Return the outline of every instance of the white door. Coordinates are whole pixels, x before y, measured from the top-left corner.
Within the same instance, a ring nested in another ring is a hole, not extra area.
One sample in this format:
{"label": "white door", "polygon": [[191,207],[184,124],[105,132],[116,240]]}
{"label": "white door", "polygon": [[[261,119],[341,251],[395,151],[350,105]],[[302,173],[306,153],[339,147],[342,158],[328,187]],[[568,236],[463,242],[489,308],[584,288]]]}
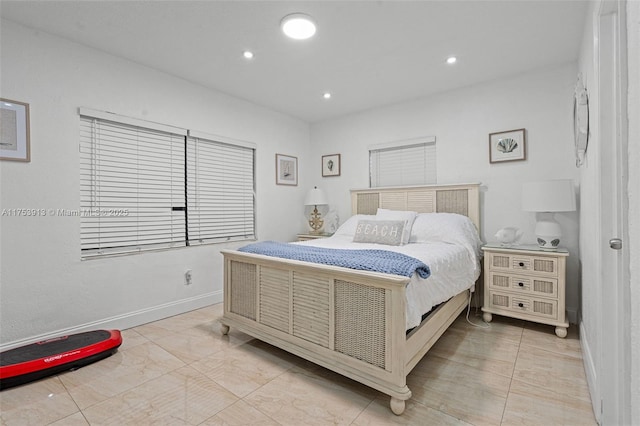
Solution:
{"label": "white door", "polygon": [[602,304],[600,312],[601,360],[598,373],[598,392],[601,397],[600,423],[604,425],[628,424],[630,417],[630,365],[629,326],[630,308],[629,279],[623,266],[629,264],[628,252],[625,248],[627,231],[627,199],[626,194],[627,166],[625,153],[627,148],[627,121],[626,30],[625,1],[602,1],[599,15],[597,67],[599,102],[598,114],[600,149],[600,192],[601,196],[600,215],[601,230],[599,251],[602,264],[600,293]]}

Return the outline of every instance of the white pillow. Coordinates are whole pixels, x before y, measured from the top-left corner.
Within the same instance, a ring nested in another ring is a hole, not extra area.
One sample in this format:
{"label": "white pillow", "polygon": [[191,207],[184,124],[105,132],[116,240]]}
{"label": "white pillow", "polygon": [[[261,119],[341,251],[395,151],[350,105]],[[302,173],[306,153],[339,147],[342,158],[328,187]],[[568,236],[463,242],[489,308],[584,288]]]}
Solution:
{"label": "white pillow", "polygon": [[452,213],[422,213],[417,216],[414,222],[410,239],[410,243],[442,242],[456,244],[465,244],[482,245],[474,224],[469,218],[463,215]]}
{"label": "white pillow", "polygon": [[469,218],[460,214],[450,213],[422,213],[417,215],[413,225],[410,238],[410,242],[415,243],[440,242],[459,243],[461,237],[467,239],[469,233],[477,233],[475,227]]}
{"label": "white pillow", "polygon": [[391,210],[378,208],[377,211],[376,218],[379,220],[401,220],[405,221],[404,231],[403,229],[402,243],[403,245],[408,243],[410,239],[412,226],[417,215],[417,212],[411,211],[407,211]]}
{"label": "white pillow", "polygon": [[345,221],[336,231],[333,235],[344,235],[349,236],[353,238],[355,234],[358,223],[361,220],[376,220],[376,215],[370,215],[358,214],[353,216],[352,216]]}

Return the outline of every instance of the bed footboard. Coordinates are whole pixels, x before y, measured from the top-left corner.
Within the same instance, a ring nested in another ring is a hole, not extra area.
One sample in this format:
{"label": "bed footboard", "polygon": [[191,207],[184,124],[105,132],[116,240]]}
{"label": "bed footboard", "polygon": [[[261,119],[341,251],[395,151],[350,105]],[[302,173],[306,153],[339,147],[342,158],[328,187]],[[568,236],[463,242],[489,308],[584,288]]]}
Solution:
{"label": "bed footboard", "polygon": [[392,397],[391,407],[396,414],[401,414],[404,409],[404,401],[412,396],[406,384],[405,357],[405,287],[410,278],[288,260],[232,251],[224,251],[224,314],[221,320],[223,334],[228,332],[230,326],[376,389]]}

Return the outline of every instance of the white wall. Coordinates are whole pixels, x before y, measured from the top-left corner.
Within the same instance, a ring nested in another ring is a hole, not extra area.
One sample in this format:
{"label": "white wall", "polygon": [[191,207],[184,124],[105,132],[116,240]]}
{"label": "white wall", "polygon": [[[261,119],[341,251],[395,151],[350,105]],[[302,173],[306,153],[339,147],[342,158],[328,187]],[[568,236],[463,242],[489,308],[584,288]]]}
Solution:
{"label": "white wall", "polygon": [[[32,208],[79,209],[79,126],[78,107],[83,106],[148,120],[254,142],[257,146],[258,236],[262,239],[292,240],[303,225],[303,199],[309,184],[303,174],[297,187],[275,185],[275,153],[298,156],[300,170],[308,168],[309,126],[304,122],[101,52],[3,20],[1,27],[1,97],[30,103],[31,117],[31,163],[0,161],[1,209]],[[20,217],[2,216],[0,224],[0,264],[1,276],[0,299],[0,349],[53,334],[98,326],[127,327],[222,300],[222,257],[218,250],[232,245],[211,245],[104,259],[80,261],[79,217]],[[183,275],[186,269],[193,270],[193,285],[185,287]]]}
{"label": "white wall", "polygon": [[[533,213],[523,212],[521,208],[521,187],[524,181],[567,178],[577,180],[579,174],[574,161],[572,127],[573,90],[576,77],[576,64],[568,64],[561,67],[532,73],[505,80],[470,87],[422,99],[311,125],[312,158],[319,158],[323,155],[340,153],[342,160],[341,177],[321,178],[318,164],[317,179],[311,181],[326,190],[332,207],[337,207],[341,221],[350,215],[350,200],[345,188],[368,188],[368,147],[375,144],[424,136],[435,136],[437,145],[438,183],[482,182],[481,205],[482,238],[485,242],[496,241],[493,237],[497,230],[506,226],[517,226],[525,232],[522,242],[534,243],[535,218]],[[568,263],[567,306],[571,321],[575,324],[579,301],[579,287],[578,212],[557,214],[565,234],[564,243],[571,253]],[[489,133],[526,127],[527,145],[527,161],[496,164],[489,164]]]}

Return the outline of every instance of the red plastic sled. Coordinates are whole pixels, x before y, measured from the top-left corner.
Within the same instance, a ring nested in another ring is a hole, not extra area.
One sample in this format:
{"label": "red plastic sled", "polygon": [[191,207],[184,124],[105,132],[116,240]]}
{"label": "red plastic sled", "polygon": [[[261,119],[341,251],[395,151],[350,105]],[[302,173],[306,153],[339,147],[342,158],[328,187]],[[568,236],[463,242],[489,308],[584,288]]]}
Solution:
{"label": "red plastic sled", "polygon": [[122,342],[120,330],[96,330],[47,340],[16,348],[0,353],[0,390],[23,384],[65,371],[79,368],[110,356],[117,351]]}

